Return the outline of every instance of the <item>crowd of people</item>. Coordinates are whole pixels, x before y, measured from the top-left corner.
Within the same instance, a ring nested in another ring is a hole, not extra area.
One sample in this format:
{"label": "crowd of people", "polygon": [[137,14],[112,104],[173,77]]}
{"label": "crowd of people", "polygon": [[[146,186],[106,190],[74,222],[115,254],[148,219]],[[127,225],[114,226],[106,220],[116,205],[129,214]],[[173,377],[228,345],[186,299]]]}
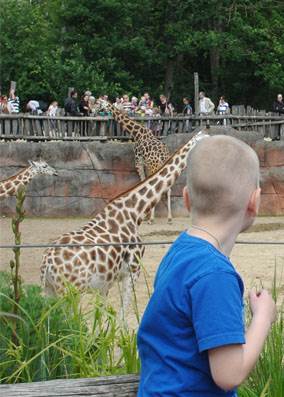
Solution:
{"label": "crowd of people", "polygon": [[[165,115],[172,116],[178,113],[175,107],[166,95],[161,94],[156,104],[147,91],[139,98],[135,96],[130,97],[126,94],[115,98],[113,105],[123,110],[130,115],[150,116],[161,115]],[[52,101],[49,105],[42,100],[30,99],[21,109],[19,96],[17,96],[14,89],[11,89],[8,96],[3,94],[0,98],[0,113],[18,114],[21,111],[27,112],[33,115],[46,115],[54,117],[60,113],[59,101]],[[104,112],[98,112],[97,100],[90,90],[86,90],[80,98],[77,91],[73,90],[64,101],[63,107],[65,116],[94,116],[98,114],[104,115]],[[202,90],[199,95],[200,114],[214,114],[215,106]],[[183,97],[182,100],[179,113],[185,116],[190,116],[194,111],[192,100],[188,97]],[[216,110],[218,114],[223,114],[231,112],[229,105],[225,100],[224,96],[221,96]],[[102,95],[97,98],[109,101],[108,95]]]}
{"label": "crowd of people", "polygon": [[[116,97],[112,104],[116,107],[123,110],[125,112],[130,115],[152,116],[159,115],[168,115],[170,116],[174,114],[174,107],[165,95],[161,94],[157,105],[155,105],[153,100],[147,92],[138,99],[136,96],[129,97],[129,95],[125,94],[120,97]],[[105,112],[98,110],[97,101],[95,97],[93,96],[91,91],[87,90],[84,93],[79,102],[78,99],[78,95],[77,91],[72,91],[68,97],[64,100],[64,106],[65,114],[69,116],[79,116],[101,115],[105,115]],[[110,101],[108,95],[100,95],[98,100]],[[192,107],[191,112],[192,114]]]}
{"label": "crowd of people", "polygon": [[[152,99],[147,91],[139,98],[135,96],[130,97],[126,94],[116,97],[112,104],[118,108],[123,109],[128,115],[153,116],[172,116],[176,114],[180,114],[184,116],[191,116],[194,112],[193,102],[190,97],[183,97],[181,106],[178,106],[179,112],[166,95],[161,94],[157,102]],[[46,115],[52,117],[59,115],[62,108],[56,100],[52,101],[49,105],[43,101],[32,99],[27,102],[25,106],[21,109],[19,96],[17,96],[15,90],[11,89],[8,96],[3,94],[0,98],[0,113],[16,114],[22,111],[27,112],[33,115]],[[105,115],[106,113],[100,111],[97,105],[97,99],[102,99],[106,101],[110,101],[108,95],[101,95],[96,99],[90,90],[86,90],[80,98],[77,91],[73,90],[64,101],[63,109],[66,116],[88,116]],[[214,114],[225,115],[230,113],[230,106],[224,95],[220,96],[217,107],[208,96],[207,97],[204,91],[200,91],[199,96],[199,115],[209,116]],[[278,94],[272,106],[271,110],[279,114],[284,114],[284,104],[282,94]]]}

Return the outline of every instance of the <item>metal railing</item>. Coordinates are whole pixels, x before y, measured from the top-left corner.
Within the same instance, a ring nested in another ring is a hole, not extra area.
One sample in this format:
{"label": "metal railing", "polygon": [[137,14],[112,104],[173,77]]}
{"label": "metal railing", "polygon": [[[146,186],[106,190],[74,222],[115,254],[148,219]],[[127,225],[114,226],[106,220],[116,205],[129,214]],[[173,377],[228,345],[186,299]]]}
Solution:
{"label": "metal railing", "polygon": [[[145,242],[138,241],[136,242],[121,242],[105,243],[83,244],[78,243],[64,244],[45,243],[29,244],[18,244],[20,245],[12,244],[8,244],[0,245],[0,249],[7,249],[24,248],[24,249],[31,248],[29,249],[36,248],[40,248],[73,247],[107,247],[112,246],[110,247],[121,246],[135,246],[139,245],[143,246],[164,245],[170,245],[174,243],[174,241],[154,241],[150,242],[144,241]],[[234,244],[243,245],[284,245],[284,241],[253,241],[237,240]]]}

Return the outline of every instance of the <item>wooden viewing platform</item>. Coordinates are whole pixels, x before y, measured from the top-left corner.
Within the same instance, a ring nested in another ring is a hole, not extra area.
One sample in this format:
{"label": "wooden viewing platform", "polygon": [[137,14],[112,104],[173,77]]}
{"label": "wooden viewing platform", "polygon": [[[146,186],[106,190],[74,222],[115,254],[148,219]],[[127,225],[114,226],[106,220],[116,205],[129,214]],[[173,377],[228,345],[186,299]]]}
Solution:
{"label": "wooden viewing platform", "polygon": [[[119,140],[127,140],[131,137],[122,130],[119,124],[110,116],[80,117],[68,117],[62,116],[52,118],[44,115],[36,116],[25,113],[19,114],[0,114],[0,139],[9,140],[23,139],[37,141],[48,140],[80,140],[84,141],[116,139]],[[277,114],[268,113],[263,110],[258,111],[250,107],[238,106],[232,106],[232,114],[224,115],[216,115],[206,116],[194,115],[185,117],[180,115],[176,115],[171,117],[161,116],[150,117],[148,116],[134,116],[130,118],[136,120],[146,127],[151,129],[156,136],[161,137],[177,133],[191,132],[196,127],[200,127],[219,125],[225,125],[239,130],[252,131],[258,132],[264,136],[272,139],[280,134],[284,140],[284,117]]]}
{"label": "wooden viewing platform", "polygon": [[40,382],[9,384],[0,385],[0,396],[11,397],[73,397],[77,396],[84,397],[95,397],[99,396],[110,397],[134,397],[137,395],[139,380],[139,375],[124,375],[122,376],[115,376],[92,378],[71,379],[63,380],[55,380]]}

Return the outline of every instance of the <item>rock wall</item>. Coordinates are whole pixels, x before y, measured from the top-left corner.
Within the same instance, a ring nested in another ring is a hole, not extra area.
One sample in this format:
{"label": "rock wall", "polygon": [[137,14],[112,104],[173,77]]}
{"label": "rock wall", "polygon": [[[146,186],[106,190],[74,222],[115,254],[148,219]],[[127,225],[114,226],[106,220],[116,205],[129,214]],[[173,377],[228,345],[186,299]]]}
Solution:
{"label": "rock wall", "polygon": [[[29,159],[34,160],[41,158],[45,160],[58,171],[58,176],[39,176],[32,180],[27,189],[25,207],[27,215],[32,216],[66,217],[71,216],[92,216],[103,208],[108,201],[129,188],[139,181],[134,165],[134,157],[132,143],[108,142],[82,142],[50,142],[42,143],[16,142],[0,143],[0,181],[19,172],[27,165]],[[232,129],[225,130],[221,127],[214,127],[209,130],[210,134],[217,134],[224,133],[235,136],[246,141],[256,150],[261,162],[262,184],[262,197],[261,214],[278,215],[284,214],[284,142],[265,142],[262,137],[252,132],[239,132]],[[182,200],[182,190],[185,183],[185,173],[183,172],[172,189],[172,199],[173,217],[186,215]],[[191,135],[187,134],[175,134],[164,139],[172,152],[188,140]],[[15,197],[10,197],[0,201],[0,214],[10,216],[15,212]],[[166,198],[157,205],[157,216],[167,216]]]}

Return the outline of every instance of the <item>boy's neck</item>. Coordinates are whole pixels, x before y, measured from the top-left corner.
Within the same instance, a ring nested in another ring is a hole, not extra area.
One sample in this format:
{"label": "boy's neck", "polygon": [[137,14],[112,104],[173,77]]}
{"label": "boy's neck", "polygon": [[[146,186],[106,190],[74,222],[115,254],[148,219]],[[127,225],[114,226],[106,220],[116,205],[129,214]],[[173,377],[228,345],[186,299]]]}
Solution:
{"label": "boy's neck", "polygon": [[194,218],[192,220],[192,226],[188,228],[188,233],[193,236],[201,238],[209,242],[217,249],[225,255],[229,257],[234,246],[236,239],[242,228],[239,222],[230,222],[218,221],[215,219],[208,219],[204,218],[200,219]]}

